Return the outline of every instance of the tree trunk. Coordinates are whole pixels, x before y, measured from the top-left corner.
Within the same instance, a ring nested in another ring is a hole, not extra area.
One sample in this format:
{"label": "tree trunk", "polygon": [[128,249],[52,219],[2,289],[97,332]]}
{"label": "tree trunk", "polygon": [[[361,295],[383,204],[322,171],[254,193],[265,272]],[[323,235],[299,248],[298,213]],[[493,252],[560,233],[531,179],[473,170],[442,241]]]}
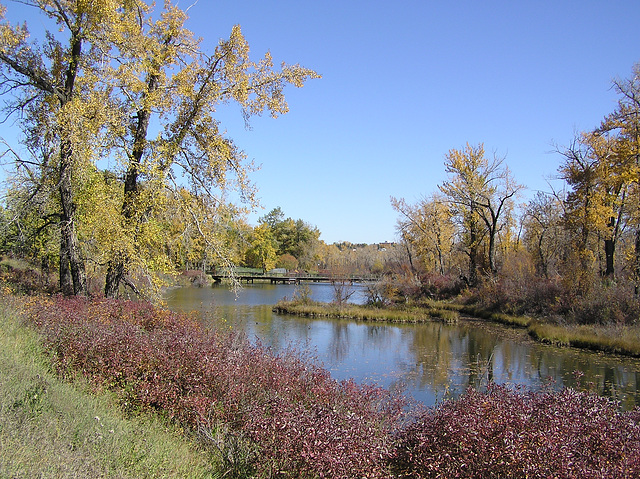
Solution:
{"label": "tree trunk", "polygon": [[539,266],[537,267],[538,273],[543,275],[545,279],[548,279],[548,268],[547,261],[542,248],[543,240],[544,236],[541,234],[538,241],[537,248],[539,260]]}
{"label": "tree trunk", "polygon": [[636,297],[640,295],[640,228],[637,228],[635,235],[635,245],[634,266],[633,271],[634,269],[634,277],[635,287],[634,292]]}
{"label": "tree trunk", "polygon": [[445,272],[444,263],[444,259],[441,247],[438,245],[436,248],[438,259],[438,267],[440,275],[444,276]]}
{"label": "tree trunk", "polygon": [[[73,161],[73,148],[70,138],[70,133],[63,128],[60,146],[59,185],[60,198],[62,210],[61,231],[61,250],[60,257],[61,267],[60,271],[61,275],[60,280],[61,287],[68,295],[69,282],[67,277],[70,272],[73,288],[73,295],[87,295],[87,290],[85,266],[80,253],[80,249],[75,226],[75,219],[76,207],[73,197],[72,175]],[[70,60],[65,76],[64,91],[57,93],[62,109],[72,98],[82,50],[82,38],[79,30],[73,32],[70,44]],[[66,269],[66,263],[68,263],[68,273]]]}
{"label": "tree trunk", "polygon": [[474,218],[475,212],[472,204],[469,232],[470,239],[469,260],[469,282],[470,286],[476,286],[478,282],[478,236],[476,219]]}
{"label": "tree trunk", "polygon": [[497,272],[495,257],[495,238],[496,232],[495,227],[489,232],[489,245],[488,258],[490,271],[492,275],[495,275]]}
{"label": "tree trunk", "polygon": [[59,268],[59,284],[61,292],[66,296],[70,296],[73,295],[73,282],[69,264],[69,259],[67,253],[67,248],[65,245],[64,239],[61,237],[60,247]]}
{"label": "tree trunk", "polygon": [[605,277],[614,280],[614,264],[615,242],[613,239],[605,239],[604,242],[605,259],[606,267],[604,274]]}
{"label": "tree trunk", "polygon": [[59,188],[62,210],[61,233],[61,249],[60,258],[61,268],[60,285],[64,293],[68,287],[68,281],[67,274],[62,265],[67,262],[73,285],[73,295],[87,295],[87,290],[85,266],[80,253],[80,249],[75,226],[75,214],[76,206],[73,199],[71,177],[71,165],[72,151],[69,142],[65,141],[61,144],[60,163],[60,175]]}
{"label": "tree trunk", "polygon": [[[143,156],[147,142],[146,138],[151,117],[151,110],[147,106],[137,112],[137,121],[134,135],[132,151],[132,159],[125,176],[124,187],[124,197],[122,211],[123,223],[129,223],[135,219],[137,205],[138,187],[138,179]],[[105,283],[104,293],[106,297],[113,297],[117,294],[120,283],[124,278],[127,268],[128,258],[120,256],[109,262]],[[159,76],[153,73],[147,80],[147,90],[143,99],[158,89]]]}
{"label": "tree trunk", "polygon": [[124,266],[123,261],[110,261],[108,266],[105,283],[105,289],[104,291],[105,297],[115,297],[118,292],[120,283],[124,276]]}

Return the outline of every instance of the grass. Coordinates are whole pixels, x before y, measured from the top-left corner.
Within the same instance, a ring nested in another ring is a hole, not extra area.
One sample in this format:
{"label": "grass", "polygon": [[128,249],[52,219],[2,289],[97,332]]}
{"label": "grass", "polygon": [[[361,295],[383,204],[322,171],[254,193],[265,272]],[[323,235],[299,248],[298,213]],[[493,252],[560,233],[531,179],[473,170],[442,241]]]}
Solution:
{"label": "grass", "polygon": [[443,303],[443,307],[449,307],[461,313],[474,317],[509,326],[527,328],[532,324],[532,318],[525,316],[517,316],[504,313],[488,311],[473,305],[464,305],[452,303]]}
{"label": "grass", "polygon": [[622,326],[569,325],[561,326],[535,321],[528,328],[530,335],[539,341],[560,346],[569,346],[622,355],[640,357],[640,328],[636,327]]}
{"label": "grass", "polygon": [[196,449],[195,444],[182,435],[181,430],[164,423],[160,418],[147,416],[125,419],[107,394],[91,394],[83,383],[65,383],[52,374],[50,363],[42,351],[37,334],[18,320],[11,306],[3,299],[0,303],[0,447],[0,477],[67,477],[82,478],[111,477],[125,478],[158,477],[174,478],[191,477],[212,477],[216,467],[210,454]]}
{"label": "grass", "polygon": [[274,312],[310,317],[320,317],[350,319],[365,321],[382,321],[406,323],[415,323],[429,321],[436,319],[449,323],[454,323],[458,321],[459,316],[458,312],[449,309],[434,307],[429,308],[423,307],[399,308],[379,308],[349,304],[340,306],[336,304],[307,301],[294,301],[281,300],[273,308]]}

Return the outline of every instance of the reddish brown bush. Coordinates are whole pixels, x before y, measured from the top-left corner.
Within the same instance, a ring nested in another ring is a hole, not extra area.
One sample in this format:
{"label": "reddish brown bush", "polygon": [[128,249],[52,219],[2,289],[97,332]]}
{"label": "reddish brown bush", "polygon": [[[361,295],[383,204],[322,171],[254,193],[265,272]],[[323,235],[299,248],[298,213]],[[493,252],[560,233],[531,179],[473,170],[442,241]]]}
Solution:
{"label": "reddish brown bush", "polygon": [[458,400],[446,402],[425,414],[422,418],[402,433],[395,460],[396,470],[402,477],[423,478],[437,477],[500,478],[596,478],[640,478],[640,412],[623,413],[608,399],[567,389],[559,393],[549,392],[516,392],[499,385],[491,385],[486,393],[470,390]]}
{"label": "reddish brown bush", "polygon": [[279,477],[386,477],[387,461],[393,449],[392,438],[404,416],[404,399],[381,388],[357,385],[351,381],[339,382],[331,378],[329,373],[293,350],[276,355],[260,344],[253,344],[240,336],[200,330],[196,324],[184,316],[154,308],[144,303],[56,298],[34,304],[29,315],[44,334],[47,347],[55,357],[63,375],[80,371],[98,386],[115,390],[129,410],[159,410],[192,429],[209,430],[209,437],[216,435],[214,429],[221,427],[247,439],[259,452],[251,464],[267,478],[279,471]]}
{"label": "reddish brown bush", "polygon": [[445,402],[411,421],[406,399],[381,388],[357,385],[352,381],[334,381],[327,372],[295,349],[277,354],[238,335],[201,330],[190,318],[141,303],[132,302],[54,298],[31,300],[28,316],[41,332],[62,374],[82,373],[99,388],[109,388],[117,393],[128,410],[157,410],[197,432],[222,450],[226,464],[242,477],[394,477],[424,478],[429,477],[584,477],[613,478],[640,477],[640,411],[622,413],[611,400],[568,389],[559,393],[516,391],[492,384],[485,393],[471,390],[458,400]]}
{"label": "reddish brown bush", "polygon": [[423,296],[437,300],[443,300],[459,295],[465,287],[465,283],[461,278],[451,275],[432,274],[423,274],[420,279],[422,285],[421,292]]}

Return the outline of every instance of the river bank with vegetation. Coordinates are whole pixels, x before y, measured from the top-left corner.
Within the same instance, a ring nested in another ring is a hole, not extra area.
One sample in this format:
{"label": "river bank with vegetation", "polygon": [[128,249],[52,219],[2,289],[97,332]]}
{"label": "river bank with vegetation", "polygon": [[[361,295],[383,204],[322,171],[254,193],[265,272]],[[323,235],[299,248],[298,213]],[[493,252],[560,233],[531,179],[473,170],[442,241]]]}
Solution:
{"label": "river bank with vegetation", "polygon": [[[3,449],[23,452],[4,456],[0,471],[65,471],[99,471],[96,477],[224,477],[432,477],[448,477],[454,473],[466,477],[575,477],[598,473],[599,477],[636,477],[640,472],[640,410],[621,412],[614,401],[574,389],[534,392],[489,384],[485,391],[470,390],[459,399],[445,401],[430,409],[412,403],[405,397],[382,388],[335,380],[301,351],[290,350],[277,354],[234,333],[205,330],[188,316],[153,307],[149,303],[103,299],[5,296],[2,300],[3,374],[12,379],[2,382],[4,424],[18,424],[17,433],[4,426],[0,431]],[[74,457],[51,462],[34,455],[34,444],[50,445],[41,456],[61,449]],[[68,426],[72,440],[55,425],[70,407],[80,424]],[[171,440],[164,449],[154,446],[148,436],[163,433]],[[31,339],[21,356],[4,360],[17,352],[23,336]],[[44,370],[20,372],[17,365],[43,364]],[[190,469],[186,474],[165,456],[168,447],[177,461]],[[85,404],[101,404],[105,409],[83,408]],[[119,431],[135,431],[131,437]]]}
{"label": "river bank with vegetation", "polygon": [[99,391],[80,374],[64,379],[55,373],[55,363],[42,345],[40,335],[31,327],[25,324],[20,310],[24,308],[23,298],[17,302],[12,298],[5,296],[0,301],[0,450],[0,477],[61,477],[94,478],[98,477],[143,478],[159,477],[174,478],[207,478],[218,468],[217,463],[186,437],[180,428],[154,415],[124,417],[119,408],[117,398],[108,390]]}
{"label": "river bank with vegetation", "polygon": [[279,313],[318,318],[322,317],[348,319],[363,321],[383,321],[399,323],[415,323],[434,320],[439,320],[449,323],[456,323],[459,319],[459,313],[455,310],[434,304],[430,306],[413,306],[398,308],[380,308],[362,305],[327,303],[305,300],[289,300],[283,299],[273,307],[273,311]]}
{"label": "river bank with vegetation", "polygon": [[288,300],[284,299],[278,302],[273,309],[276,313],[304,316],[349,319],[364,321],[379,321],[413,323],[435,320],[453,324],[461,319],[490,321],[512,327],[525,328],[531,337],[539,341],[561,347],[575,347],[612,354],[640,357],[640,327],[623,325],[597,325],[555,324],[536,318],[489,311],[473,305],[467,305],[445,301],[422,300],[408,305],[382,307],[349,304],[323,303],[300,299]]}

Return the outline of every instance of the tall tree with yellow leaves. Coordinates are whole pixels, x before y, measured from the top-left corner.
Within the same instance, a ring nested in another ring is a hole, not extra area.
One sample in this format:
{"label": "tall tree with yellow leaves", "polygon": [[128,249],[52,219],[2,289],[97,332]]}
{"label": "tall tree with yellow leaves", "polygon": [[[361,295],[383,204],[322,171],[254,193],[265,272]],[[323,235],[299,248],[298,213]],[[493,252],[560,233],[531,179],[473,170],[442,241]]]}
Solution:
{"label": "tall tree with yellow leaves", "polygon": [[455,229],[452,220],[452,215],[446,200],[442,195],[435,193],[428,198],[423,199],[415,205],[408,205],[404,199],[391,198],[392,207],[403,216],[398,222],[398,227],[404,239],[411,243],[416,252],[419,259],[428,269],[432,269],[443,276],[447,269],[446,265],[449,258],[454,240]]}
{"label": "tall tree with yellow leaves", "polygon": [[[319,77],[315,72],[297,65],[282,65],[279,70],[274,69],[270,52],[257,63],[249,60],[249,47],[238,25],[234,26],[228,39],[221,41],[212,53],[205,52],[196,38],[185,28],[186,12],[167,3],[157,20],[148,10],[142,15],[128,10],[121,23],[123,40],[120,44],[119,62],[112,75],[119,80],[119,103],[132,121],[119,130],[125,174],[122,214],[123,229],[129,236],[130,251],[113,251],[106,276],[105,295],[114,296],[121,280],[135,264],[139,247],[137,239],[138,226],[157,195],[149,185],[174,191],[184,186],[175,180],[176,174],[183,174],[192,195],[202,198],[210,213],[220,209],[220,217],[226,216],[226,195],[232,189],[251,207],[256,205],[254,189],[247,176],[254,169],[231,139],[225,137],[215,116],[216,108],[225,103],[234,102],[240,106],[245,121],[266,111],[274,117],[289,111],[283,92],[286,85],[302,86],[307,79]],[[208,241],[209,256],[224,258],[227,253],[215,247],[220,242]],[[149,130],[151,119],[160,125],[160,133],[153,137]],[[184,213],[195,222],[194,211],[190,209]]]}
{"label": "tall tree with yellow leaves", "polygon": [[633,206],[628,207],[629,224],[633,229],[635,238],[634,255],[631,268],[634,273],[635,294],[640,296],[640,62],[633,66],[631,74],[628,78],[614,80],[613,84],[614,88],[619,95],[618,105],[614,112],[606,117],[597,131],[598,134],[607,133],[615,135],[615,146],[616,162],[620,167],[616,173],[627,186],[624,190],[627,195],[626,203]]}
{"label": "tall tree with yellow leaves", "polygon": [[[184,205],[183,214],[198,227],[189,230],[204,233],[216,229],[203,226],[202,219],[216,222],[214,211],[227,216],[229,191],[235,191],[250,208],[256,205],[255,190],[248,177],[253,168],[231,139],[225,137],[215,117],[216,107],[233,101],[239,105],[245,120],[267,111],[275,117],[288,111],[283,92],[286,85],[302,86],[307,79],[319,77],[314,71],[295,65],[275,69],[269,52],[257,63],[249,59],[249,48],[238,26],[233,27],[228,40],[221,40],[213,52],[204,52],[199,41],[185,28],[186,12],[167,1],[159,12],[142,0],[87,2],[64,0],[34,0],[25,2],[56,22],[61,31],[49,34],[44,48],[29,39],[26,27],[2,23],[0,54],[5,91],[15,94],[14,110],[28,111],[26,124],[29,129],[36,123],[54,137],[61,212],[61,285],[68,294],[86,293],[84,262],[77,234],[77,191],[84,172],[92,175],[97,155],[120,159],[122,175],[122,204],[115,221],[107,222],[113,229],[100,246],[106,269],[105,295],[113,297],[131,270],[153,268],[153,254],[148,246],[157,242],[154,216],[162,216],[168,200]],[[224,257],[226,251],[215,251],[220,242],[205,241],[212,255]],[[184,189],[197,200],[185,201]],[[67,263],[71,274],[64,273]]]}
{"label": "tall tree with yellow leaves", "polygon": [[523,187],[515,182],[508,168],[503,165],[503,159],[497,158],[490,160],[486,157],[483,143],[475,147],[467,144],[464,150],[451,149],[445,157],[445,167],[451,178],[438,187],[448,199],[452,207],[452,212],[458,217],[463,228],[463,236],[469,261],[469,272],[468,281],[472,286],[478,282],[478,271],[480,262],[479,251],[480,244],[486,235],[488,246],[488,259],[489,272],[494,275],[497,271],[496,256],[496,243],[502,224],[503,216],[513,198]]}
{"label": "tall tree with yellow leaves", "polygon": [[86,275],[83,256],[77,234],[77,207],[75,190],[81,170],[93,154],[94,138],[108,120],[108,111],[105,107],[105,91],[99,83],[100,76],[98,59],[109,47],[104,40],[120,6],[116,1],[86,2],[63,0],[35,0],[22,2],[38,10],[56,25],[58,31],[48,31],[42,45],[30,39],[26,24],[13,26],[4,19],[5,8],[0,5],[1,20],[0,29],[0,80],[4,93],[11,93],[11,100],[6,104],[11,112],[24,112],[26,120],[23,124],[28,136],[38,131],[46,133],[48,140],[56,145],[45,153],[54,156],[45,160],[56,185],[60,210],[59,216],[60,236],[60,287],[67,294],[85,294],[87,290]]}

